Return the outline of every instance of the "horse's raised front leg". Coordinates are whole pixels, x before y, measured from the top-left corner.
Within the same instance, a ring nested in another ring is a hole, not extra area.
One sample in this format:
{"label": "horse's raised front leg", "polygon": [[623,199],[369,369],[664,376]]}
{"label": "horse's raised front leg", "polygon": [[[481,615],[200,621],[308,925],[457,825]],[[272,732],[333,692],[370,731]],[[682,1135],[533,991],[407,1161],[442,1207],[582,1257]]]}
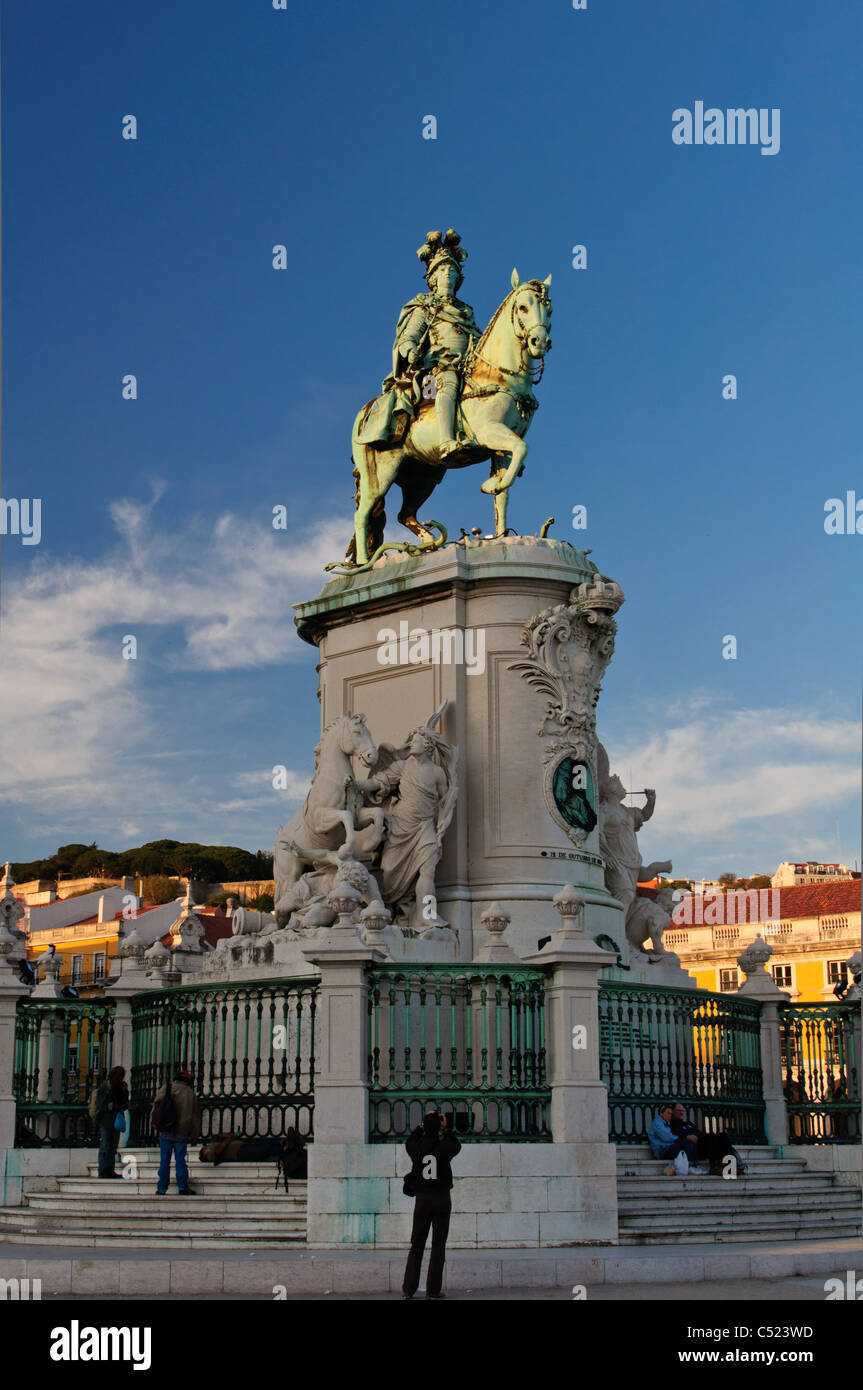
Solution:
{"label": "horse's raised front leg", "polygon": [[528,451],[527,443],[506,426],[497,422],[490,422],[482,426],[480,442],[488,447],[496,455],[508,455],[510,462],[505,468],[497,467],[491,477],[480,486],[484,493],[495,496],[502,491],[509,488],[516,477],[522,470]]}
{"label": "horse's raised front leg", "polygon": [[323,834],[341,824],[345,830],[345,844],[343,848],[347,851],[352,851],[355,838],[355,828],[352,816],[348,811],[331,808],[320,808],[315,812],[312,822],[312,828],[318,834]]}
{"label": "horse's raised front leg", "polygon": [[360,811],[356,819],[358,831],[356,837],[355,848],[357,852],[370,853],[376,849],[383,837],[385,828],[384,811],[379,807],[367,807]]}

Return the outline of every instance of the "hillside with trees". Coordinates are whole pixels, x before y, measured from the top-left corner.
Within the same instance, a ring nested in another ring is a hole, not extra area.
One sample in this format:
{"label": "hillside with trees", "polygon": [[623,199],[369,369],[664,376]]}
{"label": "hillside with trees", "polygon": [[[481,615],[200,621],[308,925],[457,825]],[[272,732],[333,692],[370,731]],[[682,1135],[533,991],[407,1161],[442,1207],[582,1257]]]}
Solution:
{"label": "hillside with trees", "polygon": [[101,848],[95,843],[62,845],[48,858],[10,864],[12,875],[17,884],[36,879],[52,880],[84,878],[113,879],[129,876],[180,875],[201,882],[214,882],[271,879],[273,871],[273,853],[264,849],[253,853],[235,846],[217,846],[163,839],[119,852]]}

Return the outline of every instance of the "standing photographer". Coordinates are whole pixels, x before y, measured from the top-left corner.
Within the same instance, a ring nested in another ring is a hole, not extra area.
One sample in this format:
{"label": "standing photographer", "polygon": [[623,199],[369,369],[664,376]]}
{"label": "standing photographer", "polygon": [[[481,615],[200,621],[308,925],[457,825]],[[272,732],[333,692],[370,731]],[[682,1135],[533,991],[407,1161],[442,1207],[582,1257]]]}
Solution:
{"label": "standing photographer", "polygon": [[411,1174],[405,1180],[405,1190],[416,1196],[410,1249],[403,1284],[403,1299],[411,1299],[418,1289],[422,1261],[429,1230],[432,1229],[432,1245],[427,1280],[426,1299],[440,1299],[445,1297],[441,1290],[451,1209],[450,1193],[453,1183],[450,1162],[460,1151],[461,1145],[457,1138],[448,1132],[446,1117],[430,1111],[424,1117],[422,1126],[415,1129],[406,1143],[406,1150],[412,1161]]}

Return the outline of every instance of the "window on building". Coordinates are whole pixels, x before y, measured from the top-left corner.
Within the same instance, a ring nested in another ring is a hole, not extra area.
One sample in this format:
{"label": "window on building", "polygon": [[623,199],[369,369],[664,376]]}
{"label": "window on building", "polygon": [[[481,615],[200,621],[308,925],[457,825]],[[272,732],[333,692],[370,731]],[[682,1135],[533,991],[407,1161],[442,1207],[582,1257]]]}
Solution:
{"label": "window on building", "polygon": [[777,965],[772,968],[773,977],[777,987],[785,989],[790,988],[792,984],[792,967],[789,965]]}
{"label": "window on building", "polygon": [[827,962],[828,980],[828,984],[832,986],[838,983],[845,981],[847,974],[847,968],[843,961],[832,960]]}
{"label": "window on building", "polygon": [[731,992],[737,990],[739,983],[739,973],[737,968],[720,969],[720,992]]}
{"label": "window on building", "polygon": [[106,956],[104,952],[99,952],[94,955],[93,962],[93,978],[95,982],[105,978],[105,974]]}
{"label": "window on building", "polygon": [[74,955],[71,959],[71,969],[70,982],[73,986],[82,982],[83,976],[83,955]]}

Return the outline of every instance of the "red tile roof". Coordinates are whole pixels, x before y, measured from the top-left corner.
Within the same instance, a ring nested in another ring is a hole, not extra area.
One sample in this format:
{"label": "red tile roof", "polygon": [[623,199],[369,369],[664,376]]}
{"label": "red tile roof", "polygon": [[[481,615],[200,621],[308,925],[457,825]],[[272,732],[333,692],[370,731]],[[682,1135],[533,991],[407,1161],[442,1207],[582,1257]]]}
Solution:
{"label": "red tile roof", "polygon": [[861,908],[861,880],[784,887],[779,889],[781,919],[813,917],[859,912]]}
{"label": "red tile roof", "polygon": [[[730,890],[737,895],[729,921],[758,923],[769,916],[775,920],[785,920],[845,915],[861,911],[861,881],[856,880],[784,887],[780,889],[744,890]],[[689,924],[689,912],[695,925],[708,913],[708,924],[712,924],[712,914],[716,913],[721,923],[723,916],[719,901],[711,892],[703,896],[694,893],[691,905],[682,912],[686,899],[679,900],[680,924]],[[656,892],[639,885],[637,889],[638,894],[655,900]],[[768,910],[762,914],[762,903]]]}

